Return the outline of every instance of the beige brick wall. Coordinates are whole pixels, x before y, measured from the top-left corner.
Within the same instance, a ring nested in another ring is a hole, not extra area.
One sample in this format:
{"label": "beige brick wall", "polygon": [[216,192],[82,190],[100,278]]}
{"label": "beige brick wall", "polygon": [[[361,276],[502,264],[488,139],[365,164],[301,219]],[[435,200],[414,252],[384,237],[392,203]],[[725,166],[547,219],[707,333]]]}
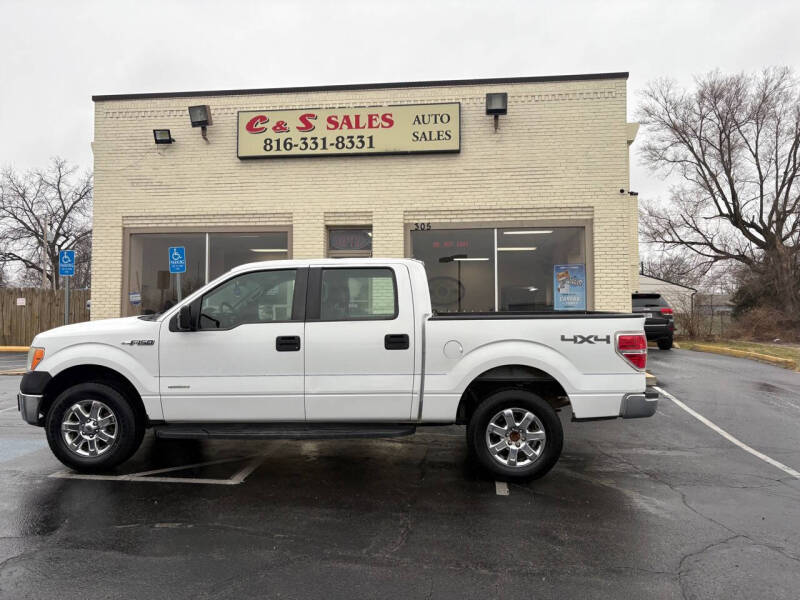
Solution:
{"label": "beige brick wall", "polygon": [[[268,94],[99,101],[95,103],[95,197],[92,278],[92,318],[116,317],[121,313],[124,228],[177,226],[202,228],[206,226],[291,226],[293,258],[324,257],[327,225],[373,225],[373,254],[377,257],[402,257],[408,251],[407,231],[411,222],[495,224],[587,224],[589,271],[594,273],[593,307],[598,310],[630,310],[630,292],[637,287],[636,201],[628,196],[629,169],[625,79],[596,80]],[[236,114],[238,110],[402,104],[461,101],[461,153],[449,154],[272,159],[241,161],[236,157]],[[499,131],[495,133],[492,119],[484,114],[485,93],[493,91],[509,92],[508,115],[500,117]],[[193,104],[210,104],[213,119],[207,142],[189,125],[187,107]],[[175,144],[155,146],[153,128],[170,128]]]}

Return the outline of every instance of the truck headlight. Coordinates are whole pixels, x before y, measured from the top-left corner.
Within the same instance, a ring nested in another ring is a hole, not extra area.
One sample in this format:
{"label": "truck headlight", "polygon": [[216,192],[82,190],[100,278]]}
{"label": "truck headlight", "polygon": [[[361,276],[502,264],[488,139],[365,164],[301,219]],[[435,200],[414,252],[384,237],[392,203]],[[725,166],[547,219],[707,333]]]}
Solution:
{"label": "truck headlight", "polygon": [[27,361],[27,370],[31,371],[35,369],[38,365],[44,358],[45,353],[45,349],[41,347],[30,347],[28,354]]}

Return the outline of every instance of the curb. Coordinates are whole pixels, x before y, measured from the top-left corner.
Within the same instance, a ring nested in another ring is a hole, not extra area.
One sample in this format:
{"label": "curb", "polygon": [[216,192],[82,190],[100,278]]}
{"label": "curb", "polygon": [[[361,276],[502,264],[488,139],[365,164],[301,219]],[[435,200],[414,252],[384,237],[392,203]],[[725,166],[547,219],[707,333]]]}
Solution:
{"label": "curb", "polygon": [[649,386],[656,386],[657,384],[657,378],[652,374],[648,372],[646,372],[646,385]]}
{"label": "curb", "polygon": [[27,353],[29,350],[29,346],[0,346],[0,352],[18,352],[23,353],[21,352]]}
{"label": "curb", "polygon": [[798,366],[792,359],[781,358],[750,351],[740,350],[724,347],[709,346],[702,344],[692,344],[688,349],[693,350],[755,360],[794,370]]}
{"label": "curb", "polygon": [[0,376],[19,376],[24,375],[28,371],[22,370],[10,370],[8,371],[0,371]]}

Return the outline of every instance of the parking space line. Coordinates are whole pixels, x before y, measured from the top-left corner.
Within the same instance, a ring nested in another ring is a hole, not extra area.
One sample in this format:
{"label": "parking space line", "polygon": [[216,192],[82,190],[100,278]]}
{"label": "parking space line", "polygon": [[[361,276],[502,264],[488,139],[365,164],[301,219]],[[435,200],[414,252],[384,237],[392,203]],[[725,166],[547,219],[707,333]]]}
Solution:
{"label": "parking space line", "polygon": [[795,478],[800,479],[800,472],[758,451],[739,440],[726,431],[715,424],[711,421],[688,406],[671,394],[656,386],[655,389],[665,397],[669,399],[679,407],[732,443],[756,457],[781,470]]}
{"label": "parking space line", "polygon": [[1,409],[0,408],[0,413],[6,412],[12,410],[18,410],[18,406],[14,405]]}
{"label": "parking space line", "polygon": [[210,466],[243,460],[251,457],[247,456],[239,456],[237,457],[229,458],[177,466],[134,473],[129,475],[136,477],[146,477],[150,475],[154,475],[160,473],[164,473],[204,466]]}
{"label": "parking space line", "polygon": [[495,483],[496,491],[496,495],[507,496],[511,493],[506,482],[496,481]]}
{"label": "parking space line", "polygon": [[[181,483],[224,485],[239,485],[262,464],[267,455],[254,455],[249,457],[237,457],[179,466],[120,475],[101,475],[76,473],[64,470],[53,473],[49,477],[54,478],[111,481]],[[244,460],[250,458],[246,465],[228,479],[175,477],[165,476],[149,476],[152,474],[165,473]]]}

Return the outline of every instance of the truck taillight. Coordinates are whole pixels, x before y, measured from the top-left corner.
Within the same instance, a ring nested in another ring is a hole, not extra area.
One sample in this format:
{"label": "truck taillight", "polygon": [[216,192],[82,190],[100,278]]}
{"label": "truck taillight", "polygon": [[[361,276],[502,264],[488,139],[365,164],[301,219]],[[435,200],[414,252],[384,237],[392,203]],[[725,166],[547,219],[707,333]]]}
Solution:
{"label": "truck taillight", "polygon": [[673,309],[671,308],[666,307],[660,309],[660,313],[665,316],[668,316],[673,315]]}
{"label": "truck taillight", "polygon": [[644,333],[636,333],[634,334],[617,334],[616,341],[616,350],[622,357],[638,370],[643,370],[646,368],[647,356],[647,342]]}

